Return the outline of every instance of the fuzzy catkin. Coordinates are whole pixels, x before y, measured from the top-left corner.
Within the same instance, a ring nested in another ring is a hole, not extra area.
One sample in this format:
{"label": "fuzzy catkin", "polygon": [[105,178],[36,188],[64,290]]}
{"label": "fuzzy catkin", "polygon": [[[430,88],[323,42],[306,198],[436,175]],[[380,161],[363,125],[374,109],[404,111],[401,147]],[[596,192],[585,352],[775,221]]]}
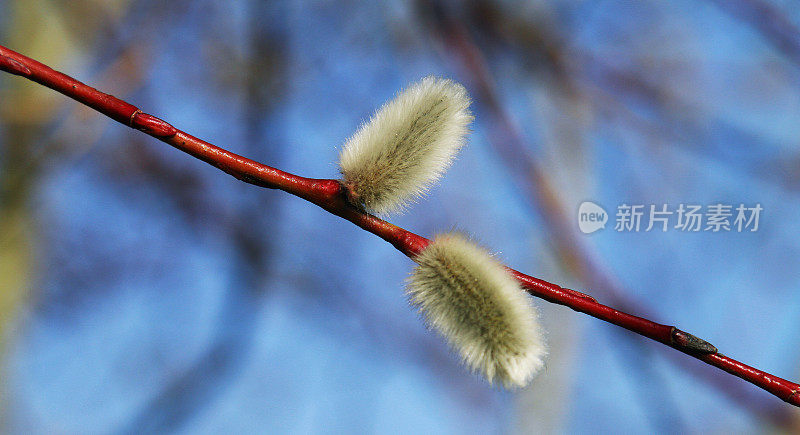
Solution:
{"label": "fuzzy catkin", "polygon": [[409,278],[406,292],[410,303],[419,309],[428,326],[442,334],[472,371],[481,373],[490,383],[497,379],[505,387],[524,387],[543,366],[546,349],[536,310],[524,291],[510,273],[486,251],[462,235],[450,233],[438,236],[413,260],[419,264]]}
{"label": "fuzzy catkin", "polygon": [[403,90],[392,100],[386,103],[348,139],[340,154],[340,171],[351,202],[379,215],[401,210],[415,199],[423,195],[450,165],[454,156],[463,145],[469,124],[473,118],[469,111],[470,100],[464,87],[450,80],[429,76]]}

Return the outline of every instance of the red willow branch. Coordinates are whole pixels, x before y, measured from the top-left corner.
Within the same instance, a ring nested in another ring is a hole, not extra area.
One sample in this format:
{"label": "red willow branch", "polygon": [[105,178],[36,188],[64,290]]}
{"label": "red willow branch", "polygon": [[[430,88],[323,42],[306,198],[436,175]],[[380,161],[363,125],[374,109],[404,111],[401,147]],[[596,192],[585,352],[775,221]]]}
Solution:
{"label": "red willow branch", "polygon": [[[139,130],[216,167],[242,181],[262,187],[281,190],[304,199],[380,237],[409,257],[415,256],[428,244],[429,240],[362,211],[348,202],[345,189],[338,180],[304,178],[251,160],[213,145],[178,129],[154,116],[143,112],[131,104],[99,91],[45,65],[0,45],[0,70],[23,77],[62,93],[129,127]],[[800,408],[800,385],[749,366],[719,353],[711,344],[673,326],[661,324],[614,309],[598,302],[592,297],[510,269],[513,275],[530,294],[621,327],[666,345],[745,380]]]}

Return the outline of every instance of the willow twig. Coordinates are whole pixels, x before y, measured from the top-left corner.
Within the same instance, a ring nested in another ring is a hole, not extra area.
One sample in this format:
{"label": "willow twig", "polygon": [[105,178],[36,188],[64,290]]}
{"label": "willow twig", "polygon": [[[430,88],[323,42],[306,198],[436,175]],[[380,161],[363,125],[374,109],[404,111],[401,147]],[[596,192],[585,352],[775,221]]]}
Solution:
{"label": "willow twig", "polygon": [[[338,180],[304,178],[254,161],[213,145],[178,129],[161,119],[143,112],[131,104],[99,91],[45,65],[0,45],[0,70],[23,77],[48,87],[80,102],[119,122],[141,131],[214,166],[242,181],[262,187],[281,190],[307,200],[336,215],[380,237],[409,257],[415,256],[428,244],[429,240],[365,212],[347,202],[345,189]],[[598,302],[592,297],[510,269],[513,275],[530,294],[621,327],[666,345],[741,378],[800,408],[800,385],[749,366],[719,353],[711,344],[673,326],[661,324],[617,310]]]}

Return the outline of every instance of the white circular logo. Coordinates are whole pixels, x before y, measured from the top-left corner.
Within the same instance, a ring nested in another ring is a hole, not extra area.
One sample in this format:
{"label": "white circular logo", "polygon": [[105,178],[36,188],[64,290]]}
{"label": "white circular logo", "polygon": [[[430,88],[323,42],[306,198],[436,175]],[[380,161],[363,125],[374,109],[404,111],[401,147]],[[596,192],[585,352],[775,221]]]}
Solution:
{"label": "white circular logo", "polygon": [[581,203],[578,210],[578,226],[581,231],[586,234],[592,233],[602,228],[605,228],[605,225],[608,220],[608,215],[602,207],[590,201],[586,201]]}

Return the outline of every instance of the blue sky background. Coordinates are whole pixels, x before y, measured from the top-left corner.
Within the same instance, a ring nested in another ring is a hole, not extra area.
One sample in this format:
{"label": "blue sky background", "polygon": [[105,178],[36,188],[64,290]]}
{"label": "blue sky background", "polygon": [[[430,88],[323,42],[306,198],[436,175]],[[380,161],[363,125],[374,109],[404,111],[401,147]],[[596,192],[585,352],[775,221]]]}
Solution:
{"label": "blue sky background", "polygon": [[[800,379],[800,277],[798,273],[800,162],[800,15],[787,3],[735,2],[346,2],[174,1],[61,2],[0,0],[0,42],[137,105],[201,139],[303,177],[334,178],[339,145],[381,104],[406,85],[432,73],[464,83],[473,97],[475,118],[467,148],[427,198],[390,221],[426,236],[455,228],[468,231],[516,269],[590,294],[705,338],[731,357],[787,379]],[[117,432],[242,433],[542,433],[762,432],[798,429],[800,418],[788,405],[731,376],[593,318],[537,300],[553,354],[544,372],[525,391],[503,392],[464,370],[439,337],[427,331],[403,298],[403,284],[413,264],[385,242],[295,197],[245,184],[154,139],[83,111],[63,97],[40,101],[48,117],[22,122],[10,100],[26,92],[17,77],[0,76],[0,178],[31,177],[31,187],[17,204],[29,217],[33,263],[23,301],[9,325],[2,367],[2,431],[13,433],[113,433]],[[619,204],[717,204],[763,206],[758,232],[615,232],[613,218]],[[577,209],[584,199],[599,203],[613,216],[605,229],[587,236],[577,230]],[[35,173],[15,159],[46,155]],[[547,186],[531,184],[532,166],[548,178]],[[555,209],[544,205],[548,191],[557,199]],[[47,13],[38,25],[24,17]]]}

